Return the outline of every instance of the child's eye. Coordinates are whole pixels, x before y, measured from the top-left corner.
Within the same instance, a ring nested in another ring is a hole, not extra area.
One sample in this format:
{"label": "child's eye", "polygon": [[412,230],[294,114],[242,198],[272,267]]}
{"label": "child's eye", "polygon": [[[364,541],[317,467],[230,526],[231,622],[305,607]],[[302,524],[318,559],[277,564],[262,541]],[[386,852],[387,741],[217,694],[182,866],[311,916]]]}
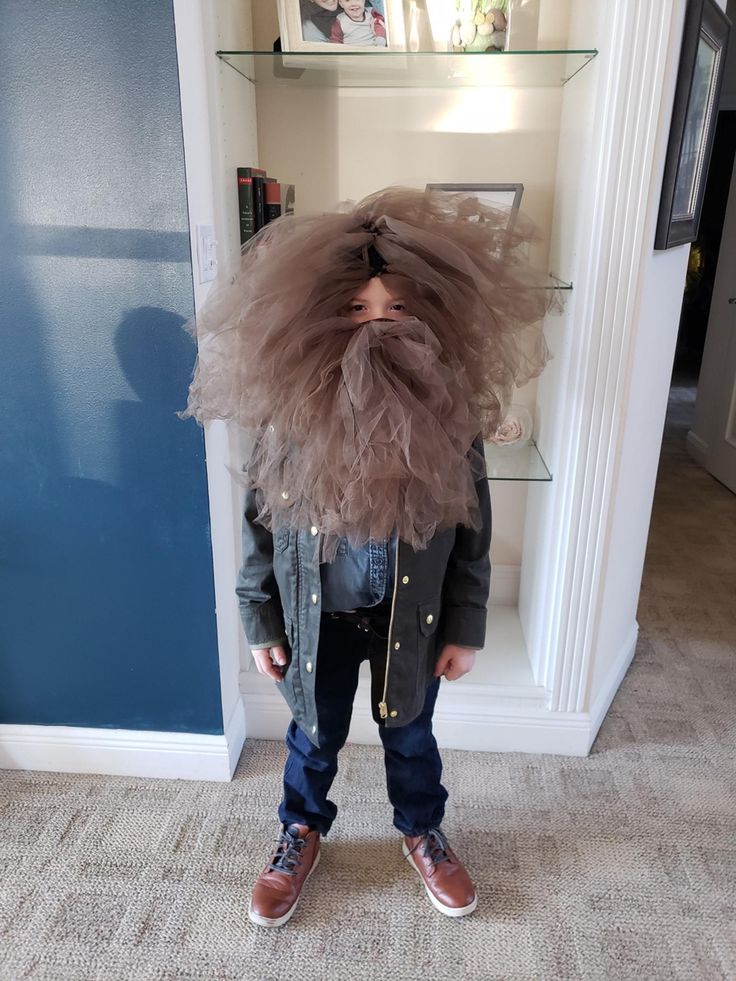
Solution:
{"label": "child's eye", "polygon": [[397,303],[392,305],[392,309],[405,310],[406,308],[405,304],[401,303]]}
{"label": "child's eye", "polygon": [[354,303],[350,304],[348,308],[350,312],[357,312],[366,308],[364,305],[359,303]]}

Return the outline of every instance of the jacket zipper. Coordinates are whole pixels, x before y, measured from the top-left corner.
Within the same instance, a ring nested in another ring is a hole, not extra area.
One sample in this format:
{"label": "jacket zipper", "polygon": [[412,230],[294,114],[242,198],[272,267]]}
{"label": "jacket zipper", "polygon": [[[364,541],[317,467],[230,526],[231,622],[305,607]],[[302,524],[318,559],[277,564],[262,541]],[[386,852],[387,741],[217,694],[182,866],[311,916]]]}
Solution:
{"label": "jacket zipper", "polygon": [[388,637],[388,642],[383,694],[382,699],[378,705],[380,718],[384,719],[388,717],[387,697],[388,677],[391,652],[392,629],[393,625],[396,596],[398,584],[399,559],[400,541],[397,535],[396,550],[396,556],[394,580],[394,588],[392,598],[392,603]]}

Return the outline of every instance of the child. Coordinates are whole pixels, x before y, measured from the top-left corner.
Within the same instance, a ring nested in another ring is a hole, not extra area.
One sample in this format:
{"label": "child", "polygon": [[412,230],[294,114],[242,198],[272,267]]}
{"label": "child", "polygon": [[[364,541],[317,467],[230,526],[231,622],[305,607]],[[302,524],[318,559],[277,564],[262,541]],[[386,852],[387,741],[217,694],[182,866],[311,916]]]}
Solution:
{"label": "child", "polygon": [[332,25],[330,42],[361,46],[387,46],[387,38],[384,18],[372,7],[366,8],[366,0],[338,0],[342,12],[338,14]]}
{"label": "child", "polygon": [[[372,712],[383,744],[388,792],[404,855],[418,874],[433,905],[447,916],[469,915],[478,903],[472,882],[441,828],[447,792],[441,782],[442,763],[430,725],[441,677],[454,681],[470,670],[484,641],[490,574],[491,511],[483,444],[499,424],[515,383],[539,374],[549,356],[538,323],[549,304],[541,279],[514,251],[537,232],[521,215],[509,232],[504,214],[463,194],[390,188],[366,198],[346,213],[276,219],[247,243],[236,274],[219,288],[199,319],[200,347],[185,417],[233,419],[257,435],[246,471],[242,533],[243,559],[236,588],[245,632],[259,671],[273,678],[291,710],[278,843],[252,890],[249,917],[261,926],[280,926],[293,915],[304,883],[318,865],[320,844],[338,812],[327,796],[337,770],[337,756],[347,736],[360,663],[370,660]],[[468,211],[482,214],[482,222],[466,221]]]}

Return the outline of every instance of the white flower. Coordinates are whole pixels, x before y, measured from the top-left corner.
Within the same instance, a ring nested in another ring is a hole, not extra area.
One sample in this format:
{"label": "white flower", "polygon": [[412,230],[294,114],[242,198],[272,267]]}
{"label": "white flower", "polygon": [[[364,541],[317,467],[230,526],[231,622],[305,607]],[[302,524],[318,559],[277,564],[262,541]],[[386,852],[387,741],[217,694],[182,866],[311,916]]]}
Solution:
{"label": "white flower", "polygon": [[514,417],[507,417],[498,427],[491,441],[497,444],[506,444],[515,442],[523,437],[523,427],[520,421]]}

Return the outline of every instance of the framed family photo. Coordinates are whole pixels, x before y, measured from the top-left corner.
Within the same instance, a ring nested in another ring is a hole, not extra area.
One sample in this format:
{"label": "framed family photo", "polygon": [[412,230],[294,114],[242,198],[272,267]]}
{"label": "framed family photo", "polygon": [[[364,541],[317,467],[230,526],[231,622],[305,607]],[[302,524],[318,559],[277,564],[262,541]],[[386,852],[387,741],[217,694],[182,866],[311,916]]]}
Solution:
{"label": "framed family photo", "polygon": [[349,52],[376,53],[406,50],[403,11],[403,0],[277,0],[282,52],[309,54],[324,52]]}
{"label": "framed family photo", "polygon": [[695,240],[697,236],[716,124],[730,22],[713,0],[688,0],[669,139],[665,164],[654,248],[661,251]]}

